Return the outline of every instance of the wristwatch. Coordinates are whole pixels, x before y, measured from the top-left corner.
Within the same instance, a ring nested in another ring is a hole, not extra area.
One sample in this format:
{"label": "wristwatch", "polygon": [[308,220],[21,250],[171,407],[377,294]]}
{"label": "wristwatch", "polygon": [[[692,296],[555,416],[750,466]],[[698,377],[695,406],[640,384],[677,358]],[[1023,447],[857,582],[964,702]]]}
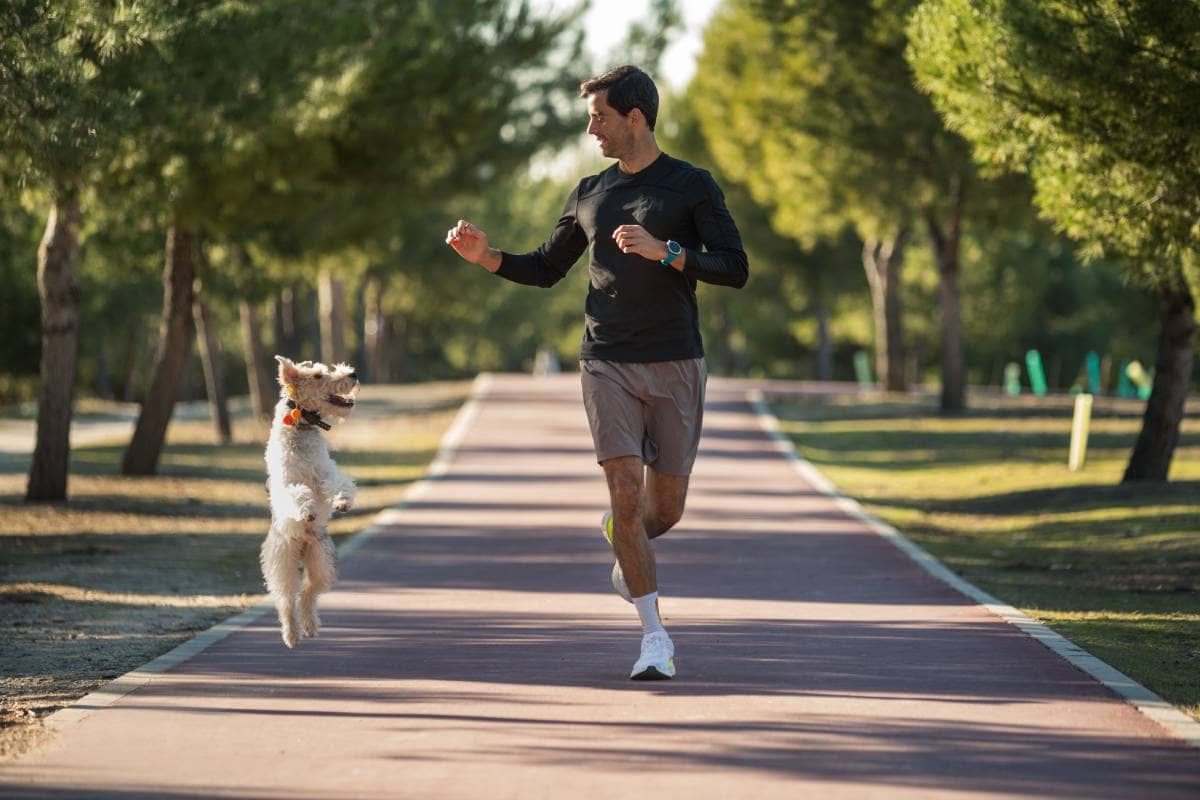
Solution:
{"label": "wristwatch", "polygon": [[683,249],[681,245],[673,240],[668,240],[666,243],[668,253],[666,257],[660,261],[664,265],[670,266],[675,259],[681,254]]}

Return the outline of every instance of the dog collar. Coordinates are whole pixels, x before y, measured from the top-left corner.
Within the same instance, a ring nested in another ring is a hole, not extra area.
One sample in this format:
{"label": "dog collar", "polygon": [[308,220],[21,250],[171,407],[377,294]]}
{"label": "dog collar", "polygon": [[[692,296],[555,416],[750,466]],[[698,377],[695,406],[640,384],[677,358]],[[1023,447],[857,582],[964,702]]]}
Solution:
{"label": "dog collar", "polygon": [[315,411],[303,409],[299,408],[294,400],[289,399],[286,404],[290,410],[282,419],[283,424],[288,425],[294,425],[302,422],[308,425],[318,427],[326,431],[330,430],[331,426],[322,420],[319,414]]}

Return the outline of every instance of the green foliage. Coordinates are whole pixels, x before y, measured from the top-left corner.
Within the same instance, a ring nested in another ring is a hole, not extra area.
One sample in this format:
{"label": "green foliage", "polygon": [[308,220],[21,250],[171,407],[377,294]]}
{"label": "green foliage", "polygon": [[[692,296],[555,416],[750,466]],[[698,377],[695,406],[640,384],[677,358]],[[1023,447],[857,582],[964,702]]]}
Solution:
{"label": "green foliage", "polygon": [[1089,350],[1110,360],[1109,389],[1115,384],[1115,370],[1124,360],[1137,359],[1150,363],[1155,346],[1155,329],[1144,322],[1156,315],[1152,296],[1129,286],[1121,266],[1102,259],[1083,266],[1076,256],[1073,243],[1036,226],[1023,230],[1000,230],[985,238],[970,237],[964,244],[963,261],[970,266],[964,273],[963,294],[965,337],[970,344],[969,365],[974,383],[997,385],[1005,362],[1023,363],[1023,354],[1032,347],[1044,355],[1052,388],[1067,390],[1075,379]]}
{"label": "green foliage", "polygon": [[573,91],[583,76],[576,64],[580,41],[574,13],[558,17],[533,17],[527,3],[503,0],[406,3],[402,6],[380,0],[355,5],[365,33],[339,71],[313,84],[298,122],[300,151],[311,155],[306,168],[288,173],[288,198],[295,203],[268,232],[268,240],[281,253],[332,252],[353,246],[377,261],[412,237],[409,222],[452,196],[473,194],[494,178],[511,174],[542,148],[556,144],[578,123]]}
{"label": "green foliage", "polygon": [[[203,234],[202,283],[227,353],[238,351],[236,301],[262,302],[287,284],[308,292],[322,268],[344,277],[351,318],[366,275],[383,277],[385,310],[404,323],[409,378],[457,377],[481,369],[526,369],[538,347],[550,345],[568,368],[577,356],[587,275],[580,266],[550,292],[512,285],[458,260],[441,236],[460,216],[477,222],[506,250],[529,250],[545,239],[578,175],[608,166],[597,158],[562,180],[528,177],[529,158],[559,148],[585,125],[576,85],[594,70],[580,58],[579,12],[540,16],[521,0],[366,0],[362,2],[187,0],[104,2],[13,0],[0,9],[0,350],[7,375],[36,377],[39,336],[34,260],[48,197],[63,184],[81,186],[85,214],[78,274],[81,295],[80,380],[86,392],[106,382],[120,396],[146,366],[158,324],[164,229],[177,215]],[[701,323],[714,372],[790,377],[813,376],[819,307],[829,309],[838,378],[850,378],[851,353],[871,342],[871,318],[855,235],[895,226],[939,198],[950,173],[965,164],[965,145],[944,129],[928,98],[914,89],[904,58],[910,0],[782,2],[730,0],[712,22],[696,79],[683,97],[664,96],[658,134],[666,150],[714,172],[751,256],[752,281],[739,293],[700,286]],[[1154,237],[1156,270],[1195,244],[1196,174],[1195,84],[1172,83],[1195,67],[1194,3],[1050,3],[1045,14],[1024,0],[957,29],[981,67],[963,66],[946,31],[922,28],[921,46],[934,49],[938,103],[967,102],[959,123],[993,166],[1029,170],[1043,206],[1106,195],[1058,226],[1116,254]],[[963,305],[972,380],[989,382],[999,364],[1033,345],[1060,362],[1063,383],[1088,349],[1149,359],[1148,301],[1123,286],[1109,261],[1082,270],[1063,242],[1047,235],[1024,214],[1023,188],[992,194],[973,185],[963,253]],[[927,366],[938,356],[936,271],[918,233],[909,248],[905,295],[910,338]],[[655,0],[649,18],[634,27],[619,59],[651,66],[680,19],[676,2]],[[1052,60],[1042,73],[997,66],[984,46],[998,25],[1039,36],[1017,48],[1023,56]],[[1058,141],[1072,158],[1045,167],[1040,146]],[[971,81],[994,81],[994,97],[963,99]],[[1095,76],[1067,78],[1082,55],[1100,63]],[[1112,128],[1116,150],[1095,150],[1096,131]],[[929,4],[982,13],[988,2]],[[1124,39],[1112,31],[1098,9],[1121,21]],[[1145,126],[1120,116],[1120,108],[1135,108]],[[1111,170],[1089,174],[1095,152]],[[239,387],[242,373],[231,361],[226,378]],[[933,25],[924,10],[913,25]]]}
{"label": "green foliage", "polygon": [[80,298],[80,327],[78,383],[83,391],[100,395],[109,393],[118,398],[140,398],[148,363],[158,339],[159,321],[163,299],[162,274],[165,237],[152,218],[140,220],[123,207],[98,206],[87,220],[84,243],[80,250],[77,276]]}
{"label": "green foliage", "polygon": [[1180,275],[1180,260],[1192,258],[1200,239],[1200,145],[1200,2],[1193,0],[925,0],[911,20],[909,60],[949,123],[974,143],[976,158],[995,169],[1026,171],[1032,177],[1038,205],[1060,230],[1085,243],[1089,254],[1125,257],[1132,268],[1157,285]]}
{"label": "green foliage", "polygon": [[[317,265],[336,271],[353,284],[369,274],[384,277],[386,310],[404,322],[409,374],[429,377],[463,373],[474,368],[521,367],[509,353],[536,333],[504,347],[479,327],[496,302],[480,275],[467,275],[442,242],[442,233],[481,198],[499,210],[511,202],[495,193],[502,186],[522,197],[528,187],[515,185],[513,178],[536,152],[562,142],[580,124],[575,89],[583,76],[577,63],[580,43],[576,12],[534,18],[526,2],[419,2],[400,7],[382,0],[340,11],[359,20],[333,69],[310,85],[283,137],[281,178],[250,206],[267,201],[275,211],[241,218],[237,234],[252,244],[254,269],[243,268],[239,285],[301,278],[310,281]],[[539,217],[542,222],[557,218],[559,198],[552,213]],[[248,163],[263,170],[261,153]]]}
{"label": "green foliage", "polygon": [[773,209],[776,226],[806,244],[853,224],[864,238],[885,237],[943,195],[951,175],[969,172],[969,155],[962,140],[946,131],[929,101],[916,90],[904,58],[904,18],[914,3],[822,0],[800,4],[775,0],[732,0],[721,9],[706,34],[704,68],[697,73],[696,88],[712,110],[700,119],[715,156],[727,173],[745,181],[755,199]]}
{"label": "green foliage", "polygon": [[[129,343],[155,331],[165,227],[177,221],[205,236],[201,277],[205,296],[230,309],[243,296],[259,301],[283,284],[312,283],[318,269],[331,269],[347,279],[351,295],[367,270],[389,275],[394,312],[412,316],[413,346],[428,374],[513,363],[506,349],[466,346],[466,335],[488,338],[470,320],[484,294],[450,280],[440,235],[464,201],[498,184],[512,186],[513,177],[539,148],[552,147],[579,123],[575,90],[581,77],[579,11],[535,15],[526,0],[468,0],[332,3],[314,0],[174,1],[155,3],[18,3],[0,11],[2,175],[54,187],[59,180],[84,190],[85,221],[80,276],[82,328],[80,368],[88,384],[106,368],[122,380]],[[34,252],[0,234],[0,254],[32,266]],[[227,341],[235,341],[236,315],[215,310]],[[5,207],[0,219],[6,233],[28,222]],[[542,323],[529,339],[552,339]],[[20,327],[36,339],[36,321]]]}
{"label": "green foliage", "polygon": [[612,62],[606,68],[622,63],[635,64],[651,74],[656,74],[664,54],[682,25],[683,18],[675,0],[649,0],[649,14],[647,19],[633,21],[625,39],[610,58]]}
{"label": "green foliage", "polygon": [[[839,297],[851,293],[859,297],[866,286],[858,259],[860,245],[851,235],[805,247],[775,229],[767,207],[756,203],[747,187],[721,168],[702,129],[701,119],[712,107],[694,82],[683,95],[665,97],[659,140],[667,151],[710,171],[723,190],[728,208],[738,225],[751,263],[751,280],[739,292],[703,285],[698,286],[702,332],[711,369],[718,373],[803,378],[814,378],[818,335],[814,317],[819,305],[826,304],[831,316]],[[869,321],[864,339],[844,315],[832,325],[833,344],[841,349],[839,361],[849,370],[850,352],[870,342]]]}
{"label": "green foliage", "polygon": [[586,268],[578,264],[567,277],[550,291],[512,284],[460,259],[444,242],[444,232],[460,218],[472,219],[486,231],[495,245],[516,253],[538,247],[551,231],[575,180],[534,179],[519,173],[484,184],[475,195],[430,208],[426,214],[411,219],[412,229],[404,247],[394,253],[377,269],[385,275],[387,308],[404,318],[411,374],[426,377],[468,375],[480,370],[527,370],[539,346],[553,346],[564,366],[576,361],[583,327],[583,309],[588,277]]}
{"label": "green foliage", "polygon": [[[0,403],[28,399],[32,381],[38,374],[40,359],[40,316],[35,264],[35,254],[40,235],[39,220],[17,201],[17,192],[0,180],[0,310],[0,364]],[[7,375],[12,380],[3,380]]]}
{"label": "green foliage", "polygon": [[0,142],[4,143],[7,166],[23,179],[47,183],[56,190],[74,188],[93,161],[115,145],[130,123],[131,93],[115,91],[102,81],[111,61],[146,42],[154,26],[156,3],[95,3],[84,0],[13,0],[0,11]]}

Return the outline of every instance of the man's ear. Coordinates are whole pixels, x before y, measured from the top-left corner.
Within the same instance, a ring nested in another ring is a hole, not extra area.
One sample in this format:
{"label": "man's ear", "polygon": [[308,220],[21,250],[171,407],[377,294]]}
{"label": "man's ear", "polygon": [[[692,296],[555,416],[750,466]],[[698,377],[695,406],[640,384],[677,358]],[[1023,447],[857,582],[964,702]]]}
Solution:
{"label": "man's ear", "polygon": [[279,384],[284,385],[293,382],[299,378],[300,374],[299,370],[291,360],[283,356],[275,355],[275,359],[279,362]]}

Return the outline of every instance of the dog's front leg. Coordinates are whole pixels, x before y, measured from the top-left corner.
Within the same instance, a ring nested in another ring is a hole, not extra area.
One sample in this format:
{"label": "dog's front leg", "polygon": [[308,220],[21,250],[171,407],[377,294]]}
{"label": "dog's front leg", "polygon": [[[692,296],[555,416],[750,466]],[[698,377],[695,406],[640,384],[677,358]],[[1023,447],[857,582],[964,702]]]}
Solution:
{"label": "dog's front leg", "polygon": [[331,485],[332,505],[334,510],[338,512],[347,512],[352,508],[356,495],[356,485],[348,476],[337,470]]}
{"label": "dog's front leg", "polygon": [[317,499],[311,487],[303,484],[294,483],[286,486],[287,495],[292,499],[293,507],[287,515],[294,520],[302,522],[311,522],[317,518],[318,506]]}

